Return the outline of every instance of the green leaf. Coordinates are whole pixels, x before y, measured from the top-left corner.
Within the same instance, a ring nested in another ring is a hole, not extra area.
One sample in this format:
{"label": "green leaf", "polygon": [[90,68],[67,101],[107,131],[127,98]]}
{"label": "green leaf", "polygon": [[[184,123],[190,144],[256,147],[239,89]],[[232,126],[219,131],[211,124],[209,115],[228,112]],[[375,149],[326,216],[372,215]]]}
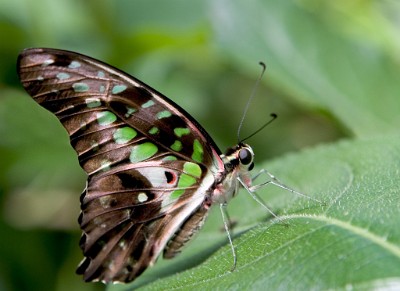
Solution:
{"label": "green leaf", "polygon": [[[176,260],[162,261],[129,286],[112,286],[111,290],[131,290],[141,286],[145,290],[159,290],[165,288],[187,290],[257,290],[296,289],[301,290],[318,289],[344,289],[349,287],[357,289],[370,289],[400,286],[400,229],[397,224],[400,219],[400,189],[397,176],[400,162],[400,137],[396,136],[377,139],[363,139],[352,141],[344,141],[328,146],[322,146],[299,153],[286,156],[264,165],[288,185],[324,202],[324,206],[272,186],[266,187],[259,193],[279,216],[279,219],[269,219],[265,209],[253,201],[244,191],[231,202],[229,210],[232,219],[239,223],[235,228],[236,237],[234,241],[238,259],[236,270],[230,273],[233,261],[231,251],[224,234],[214,226],[222,224],[218,211],[213,214],[197,238]],[[206,261],[196,267],[146,285],[157,278],[182,270],[202,260]],[[227,244],[210,256],[223,243]]]}
{"label": "green leaf", "polygon": [[[233,58],[240,67],[255,68],[254,64],[261,60],[266,62],[268,69],[266,80],[271,81],[271,85],[304,105],[325,110],[339,120],[349,131],[358,136],[366,136],[396,131],[399,120],[398,109],[400,105],[400,86],[397,56],[387,55],[382,48],[368,42],[367,38],[361,39],[337,32],[322,14],[326,11],[322,9],[313,11],[311,7],[305,7],[295,1],[242,1],[219,0],[213,2],[213,18],[217,41],[225,54]],[[398,11],[398,5],[382,5],[380,13],[371,14],[380,20],[385,9]],[[398,30],[396,22],[393,20],[381,29]],[[325,13],[332,13],[328,9]],[[369,23],[376,23],[373,19]]]}

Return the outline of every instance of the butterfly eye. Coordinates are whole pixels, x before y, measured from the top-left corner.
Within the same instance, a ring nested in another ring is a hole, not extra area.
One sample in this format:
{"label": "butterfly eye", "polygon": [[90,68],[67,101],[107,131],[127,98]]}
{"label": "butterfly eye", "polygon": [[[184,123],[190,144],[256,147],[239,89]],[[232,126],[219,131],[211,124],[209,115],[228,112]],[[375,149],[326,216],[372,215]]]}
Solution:
{"label": "butterfly eye", "polygon": [[244,148],[239,151],[239,159],[241,163],[241,164],[246,165],[250,164],[252,162],[253,156],[252,154],[248,149]]}

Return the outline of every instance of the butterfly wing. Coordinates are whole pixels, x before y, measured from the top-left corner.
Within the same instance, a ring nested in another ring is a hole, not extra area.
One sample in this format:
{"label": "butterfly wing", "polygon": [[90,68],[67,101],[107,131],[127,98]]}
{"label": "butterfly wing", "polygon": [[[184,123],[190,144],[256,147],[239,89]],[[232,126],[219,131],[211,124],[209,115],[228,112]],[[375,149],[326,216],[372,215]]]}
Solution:
{"label": "butterfly wing", "polygon": [[71,144],[77,152],[80,164],[88,176],[87,186],[81,197],[81,214],[79,220],[83,233],[80,244],[85,256],[77,271],[88,281],[99,280],[106,282],[113,281],[131,281],[153,263],[169,241],[175,242],[168,249],[168,257],[177,252],[182,243],[173,237],[178,232],[184,233],[190,238],[189,227],[195,228],[200,225],[207,213],[208,206],[203,203],[215,181],[216,174],[223,172],[223,165],[218,148],[202,127],[185,111],[163,95],[136,79],[100,61],[73,52],[51,49],[29,49],[22,52],[18,60],[18,71],[22,84],[37,103],[55,114],[69,133]]}

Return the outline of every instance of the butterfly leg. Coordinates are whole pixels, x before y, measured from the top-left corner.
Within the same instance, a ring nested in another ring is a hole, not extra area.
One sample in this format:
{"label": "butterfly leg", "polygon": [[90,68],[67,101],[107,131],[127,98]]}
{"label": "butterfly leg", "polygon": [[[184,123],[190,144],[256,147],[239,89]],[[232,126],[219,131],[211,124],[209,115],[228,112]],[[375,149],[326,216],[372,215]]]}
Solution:
{"label": "butterfly leg", "polygon": [[231,271],[232,272],[236,269],[237,259],[236,253],[232,240],[230,232],[230,221],[226,208],[227,204],[223,203],[221,203],[220,206],[221,213],[224,225],[225,230],[227,234],[228,238],[230,244],[233,257],[233,265]]}
{"label": "butterfly leg", "polygon": [[265,174],[271,179],[267,181],[250,187],[245,187],[249,192],[250,193],[255,191],[269,184],[271,184],[286,190],[292,193],[297,195],[317,202],[321,204],[323,204],[323,202],[319,201],[319,200],[302,193],[295,190],[287,186],[280,181],[275,176],[265,169],[261,169],[258,174],[257,174],[253,177],[253,181],[259,177],[263,174]]}
{"label": "butterfly leg", "polygon": [[262,199],[255,191],[263,186],[267,185],[268,184],[272,182],[270,181],[268,181],[261,184],[262,186],[254,188],[256,186],[260,186],[258,185],[257,185],[249,187],[239,178],[238,179],[242,185],[247,191],[254,200],[256,201],[274,217],[281,222],[283,222],[268,206]]}

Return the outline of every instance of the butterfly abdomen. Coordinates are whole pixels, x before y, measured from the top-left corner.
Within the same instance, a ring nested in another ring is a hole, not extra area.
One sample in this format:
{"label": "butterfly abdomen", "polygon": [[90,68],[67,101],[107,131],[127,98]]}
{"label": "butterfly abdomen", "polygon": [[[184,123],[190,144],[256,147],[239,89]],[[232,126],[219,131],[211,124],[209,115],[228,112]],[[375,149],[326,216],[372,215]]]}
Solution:
{"label": "butterfly abdomen", "polygon": [[174,257],[179,254],[186,243],[191,240],[196,233],[200,230],[203,225],[208,213],[208,207],[201,206],[198,210],[187,219],[180,228],[171,239],[166,246],[164,250],[163,257],[169,259]]}

